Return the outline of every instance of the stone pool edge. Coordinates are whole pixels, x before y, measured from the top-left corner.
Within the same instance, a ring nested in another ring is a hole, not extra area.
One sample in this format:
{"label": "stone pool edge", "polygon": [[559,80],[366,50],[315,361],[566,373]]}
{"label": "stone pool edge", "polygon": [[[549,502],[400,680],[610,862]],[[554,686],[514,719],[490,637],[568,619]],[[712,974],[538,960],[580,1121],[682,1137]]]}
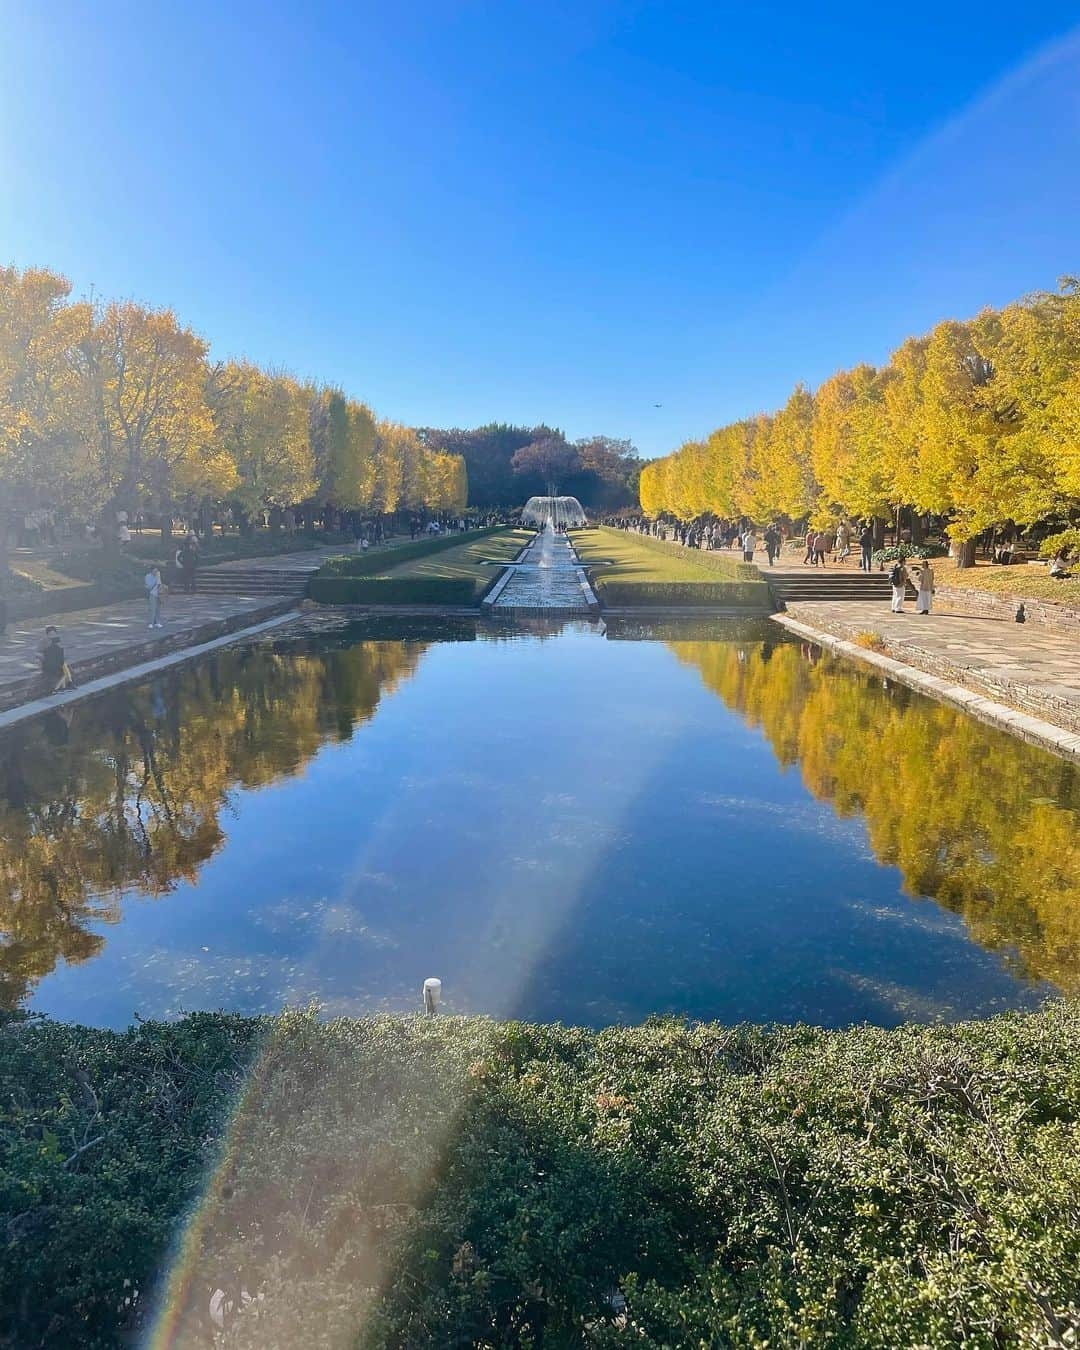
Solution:
{"label": "stone pool edge", "polygon": [[861,662],[889,675],[907,686],[967,712],[977,719],[1067,759],[1080,762],[1080,735],[980,694],[963,685],[931,674],[897,659],[875,652],[783,613],[770,615],[771,619],[791,632],[839,654]]}
{"label": "stone pool edge", "polygon": [[252,637],[257,637],[306,616],[299,608],[290,608],[287,612],[275,615],[256,624],[226,632],[203,642],[179,648],[162,656],[108,673],[79,685],[76,689],[31,700],[0,712],[0,733],[16,725],[115,688],[138,682],[159,672],[195,660],[214,651]]}

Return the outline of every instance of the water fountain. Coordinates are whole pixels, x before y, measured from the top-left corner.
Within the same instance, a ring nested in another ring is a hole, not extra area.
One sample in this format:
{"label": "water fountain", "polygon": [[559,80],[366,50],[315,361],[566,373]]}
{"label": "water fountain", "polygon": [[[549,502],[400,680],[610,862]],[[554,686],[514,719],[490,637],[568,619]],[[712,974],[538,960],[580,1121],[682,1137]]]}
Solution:
{"label": "water fountain", "polygon": [[555,539],[555,529],[550,517],[545,523],[541,534],[539,564],[540,568],[551,568]]}
{"label": "water fountain", "polygon": [[492,588],[482,603],[488,612],[510,615],[588,615],[597,612],[597,601],[566,530],[586,522],[585,512],[576,498],[552,494],[530,498],[521,512],[522,523],[537,525],[538,533]]}
{"label": "water fountain", "polygon": [[522,510],[521,519],[523,524],[534,524],[541,528],[550,523],[554,530],[584,525],[586,521],[586,514],[577,498],[570,496],[558,496],[550,495],[530,497]]}

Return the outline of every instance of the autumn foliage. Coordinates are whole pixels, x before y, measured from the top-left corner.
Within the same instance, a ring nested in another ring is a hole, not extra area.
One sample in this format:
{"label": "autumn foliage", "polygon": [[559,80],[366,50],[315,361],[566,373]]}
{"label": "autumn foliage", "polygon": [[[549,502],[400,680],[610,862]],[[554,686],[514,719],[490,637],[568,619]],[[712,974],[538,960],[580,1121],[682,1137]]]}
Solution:
{"label": "autumn foliage", "polygon": [[247,360],[211,361],[207,343],[166,309],[149,309],[132,301],[97,303],[70,300],[70,283],[49,270],[0,268],[0,505],[7,513],[47,504],[83,521],[114,510],[189,511],[207,501],[228,502],[245,518],[306,502],[318,507],[381,513],[404,509],[461,510],[468,500],[464,461],[397,423],[378,419],[367,406],[347,397],[341,390],[264,369]]}
{"label": "autumn foliage", "polygon": [[742,419],[645,466],[640,479],[640,502],[647,515],[670,514],[685,520],[709,512],[723,518],[828,520],[838,515],[891,518],[899,508],[946,518],[951,539],[965,542],[991,526],[1011,523],[1022,526],[1075,513],[1080,505],[1080,290],[1075,279],[1065,279],[1057,293],[1040,292],[998,310],[987,309],[968,322],[944,321],[925,336],[906,339],[882,368],[864,364],[834,374],[813,393],[799,384],[780,410]]}

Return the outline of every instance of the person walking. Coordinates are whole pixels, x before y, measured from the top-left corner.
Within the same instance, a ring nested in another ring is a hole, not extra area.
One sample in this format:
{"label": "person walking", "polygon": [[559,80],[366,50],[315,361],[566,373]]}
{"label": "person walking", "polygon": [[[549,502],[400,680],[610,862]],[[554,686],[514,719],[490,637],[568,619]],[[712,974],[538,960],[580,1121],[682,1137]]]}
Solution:
{"label": "person walking", "polygon": [[897,559],[890,572],[889,579],[892,590],[891,613],[902,613],[903,609],[909,575],[902,559]]}
{"label": "person walking", "polygon": [[803,565],[812,564],[814,561],[814,556],[816,537],[816,533],[808,528],[805,539],[805,555],[803,561]]}
{"label": "person walking", "polygon": [[183,591],[188,594],[194,594],[196,586],[196,570],[198,562],[197,548],[193,539],[190,535],[176,551],[175,560],[179,574]]}
{"label": "person walking", "polygon": [[40,652],[40,665],[49,693],[55,693],[67,689],[77,688],[67,661],[57,628],[51,625],[45,629],[45,640]]}
{"label": "person walking", "polygon": [[918,589],[916,605],[916,613],[926,615],[930,613],[935,584],[934,574],[929,560],[923,559],[918,579]]}
{"label": "person walking", "polygon": [[160,568],[155,565],[144,575],[144,586],[146,591],[148,604],[148,629],[159,629],[163,627],[160,620],[162,593],[162,580]]}
{"label": "person walking", "polygon": [[744,562],[753,563],[753,555],[757,545],[757,538],[752,526],[748,526],[741,538]]}
{"label": "person walking", "polygon": [[780,544],[780,540],[778,531],[775,525],[771,525],[765,530],[763,538],[767,554],[769,566],[773,566],[776,557],[779,552]]}
{"label": "person walking", "polygon": [[861,569],[869,573],[872,569],[872,562],[874,534],[872,523],[867,521],[860,532],[859,539],[861,551]]}
{"label": "person walking", "polygon": [[815,535],[814,544],[814,563],[823,567],[826,565],[826,552],[829,547],[831,540],[825,531],[820,531]]}
{"label": "person walking", "polygon": [[188,594],[195,594],[197,587],[197,573],[200,563],[199,542],[197,536],[193,533],[189,533],[187,540],[188,558],[188,564],[186,580]]}
{"label": "person walking", "polygon": [[842,519],[837,528],[835,541],[838,561],[844,561],[850,554],[851,528],[846,520]]}

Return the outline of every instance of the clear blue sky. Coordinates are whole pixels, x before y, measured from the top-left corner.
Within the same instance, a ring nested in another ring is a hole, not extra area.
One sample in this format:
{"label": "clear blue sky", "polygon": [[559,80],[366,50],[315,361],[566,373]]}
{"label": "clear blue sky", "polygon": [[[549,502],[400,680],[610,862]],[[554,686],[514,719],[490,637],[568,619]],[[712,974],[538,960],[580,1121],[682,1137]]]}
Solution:
{"label": "clear blue sky", "polygon": [[798,378],[814,385],[840,365],[883,358],[905,335],[1080,271],[1080,52],[1074,4],[820,3],[729,4],[607,0],[367,4],[51,3],[7,0],[0,46],[0,260],[62,269],[77,289],[171,305],[224,355],[239,355],[338,383],[385,414],[415,425],[548,420],[575,436],[604,431],[658,454],[733,417],[778,404]]}

